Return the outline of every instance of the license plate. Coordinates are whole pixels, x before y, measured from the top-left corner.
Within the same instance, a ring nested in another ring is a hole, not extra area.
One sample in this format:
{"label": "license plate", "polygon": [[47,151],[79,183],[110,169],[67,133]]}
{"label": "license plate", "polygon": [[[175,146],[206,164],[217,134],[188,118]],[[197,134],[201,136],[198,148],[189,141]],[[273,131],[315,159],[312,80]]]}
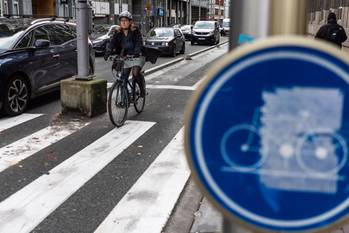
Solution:
{"label": "license plate", "polygon": [[205,38],[198,38],[198,40],[205,40]]}

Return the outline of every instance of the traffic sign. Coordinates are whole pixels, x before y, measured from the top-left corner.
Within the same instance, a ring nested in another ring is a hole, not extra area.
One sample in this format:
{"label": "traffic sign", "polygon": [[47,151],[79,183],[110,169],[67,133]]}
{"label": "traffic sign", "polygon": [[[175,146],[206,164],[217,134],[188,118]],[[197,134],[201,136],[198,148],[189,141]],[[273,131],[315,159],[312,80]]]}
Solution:
{"label": "traffic sign", "polygon": [[214,66],[205,81],[194,95],[187,112],[186,121],[186,151],[194,176],[202,190],[216,206],[232,219],[239,222],[252,229],[265,232],[318,231],[330,228],[345,221],[349,212],[349,163],[348,159],[349,115],[349,59],[336,48],[311,39],[294,37],[288,38],[279,37],[265,40],[238,49],[229,54]]}

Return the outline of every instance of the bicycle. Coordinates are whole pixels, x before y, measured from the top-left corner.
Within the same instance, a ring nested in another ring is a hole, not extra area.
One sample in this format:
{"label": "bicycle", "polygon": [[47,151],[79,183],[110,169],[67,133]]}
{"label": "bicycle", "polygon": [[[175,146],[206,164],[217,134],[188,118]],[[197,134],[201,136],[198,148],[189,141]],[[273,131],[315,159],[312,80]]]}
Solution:
{"label": "bicycle", "polygon": [[[278,151],[281,157],[287,160],[294,156],[299,167],[308,174],[313,174],[319,176],[337,175],[343,167],[347,164],[348,158],[348,149],[347,144],[343,136],[335,132],[331,129],[323,128],[315,128],[296,135],[295,143],[285,142],[280,141],[276,135],[269,136],[263,135],[269,140],[278,145]],[[268,145],[264,145],[264,148],[261,147],[262,136],[259,131],[258,119],[260,114],[260,109],[256,109],[253,115],[252,124],[245,124],[235,125],[225,132],[221,141],[220,150],[224,161],[233,169],[238,172],[248,173],[252,173],[259,169],[263,166],[270,154]],[[339,160],[335,166],[321,171],[312,166],[313,162],[317,165],[322,162],[326,162],[327,157],[338,155]],[[244,157],[256,160],[251,164],[247,165],[235,160],[235,154],[246,155]],[[310,118],[305,114],[300,121],[301,122]],[[301,123],[296,131],[298,131],[304,127]],[[294,121],[294,117],[290,117],[290,122]],[[230,144],[228,141],[237,143],[239,144]],[[282,120],[287,121],[285,117]],[[276,137],[274,141],[272,137]]]}
{"label": "bicycle", "polygon": [[129,56],[123,57],[119,56],[116,56],[108,58],[113,61],[112,70],[113,75],[116,80],[114,82],[109,93],[108,100],[108,111],[111,122],[116,126],[119,127],[123,126],[127,118],[129,108],[132,102],[134,106],[137,113],[143,112],[145,105],[145,95],[143,98],[141,95],[141,90],[139,85],[134,78],[129,79],[129,77],[122,77],[122,73],[124,66],[125,61],[135,57]]}

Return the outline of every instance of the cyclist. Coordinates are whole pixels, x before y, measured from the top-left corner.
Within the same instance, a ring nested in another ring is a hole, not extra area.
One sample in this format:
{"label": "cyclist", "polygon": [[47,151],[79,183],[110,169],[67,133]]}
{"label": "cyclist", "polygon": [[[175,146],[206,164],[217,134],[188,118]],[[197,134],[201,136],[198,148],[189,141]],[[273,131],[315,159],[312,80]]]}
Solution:
{"label": "cyclist", "polygon": [[122,72],[122,78],[128,78],[132,70],[133,77],[139,86],[141,90],[140,96],[145,97],[145,80],[143,75],[141,71],[146,61],[142,53],[143,40],[142,35],[139,29],[135,26],[133,22],[133,18],[131,13],[127,11],[124,11],[119,15],[120,29],[115,32],[111,40],[111,42],[105,54],[104,58],[106,61],[111,54],[116,54],[122,56],[129,57],[129,59],[125,59],[124,68]]}

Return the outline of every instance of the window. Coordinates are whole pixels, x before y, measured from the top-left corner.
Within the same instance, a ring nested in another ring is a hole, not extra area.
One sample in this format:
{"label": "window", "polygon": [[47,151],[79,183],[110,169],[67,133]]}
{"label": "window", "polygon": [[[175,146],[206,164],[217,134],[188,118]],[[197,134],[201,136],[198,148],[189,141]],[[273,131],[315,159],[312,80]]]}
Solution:
{"label": "window", "polygon": [[18,16],[19,14],[19,6],[18,1],[17,1],[13,3],[13,14]]}
{"label": "window", "polygon": [[182,36],[181,32],[177,29],[175,29],[175,36],[177,37],[178,36]]}
{"label": "window", "polygon": [[41,39],[46,40],[50,40],[48,31],[47,30],[47,29],[43,26],[36,28],[33,33],[33,42],[34,44],[37,40]]}
{"label": "window", "polygon": [[8,2],[6,1],[4,1],[4,14],[8,14]]}
{"label": "window", "polygon": [[49,25],[45,26],[49,33],[51,45],[61,45],[67,42],[75,39],[75,35],[74,34],[70,29],[69,27],[63,24],[51,24],[53,25]]}
{"label": "window", "polygon": [[33,33],[31,32],[29,33],[18,43],[16,47],[17,49],[21,48],[25,48],[30,47],[32,43],[32,39]]}

